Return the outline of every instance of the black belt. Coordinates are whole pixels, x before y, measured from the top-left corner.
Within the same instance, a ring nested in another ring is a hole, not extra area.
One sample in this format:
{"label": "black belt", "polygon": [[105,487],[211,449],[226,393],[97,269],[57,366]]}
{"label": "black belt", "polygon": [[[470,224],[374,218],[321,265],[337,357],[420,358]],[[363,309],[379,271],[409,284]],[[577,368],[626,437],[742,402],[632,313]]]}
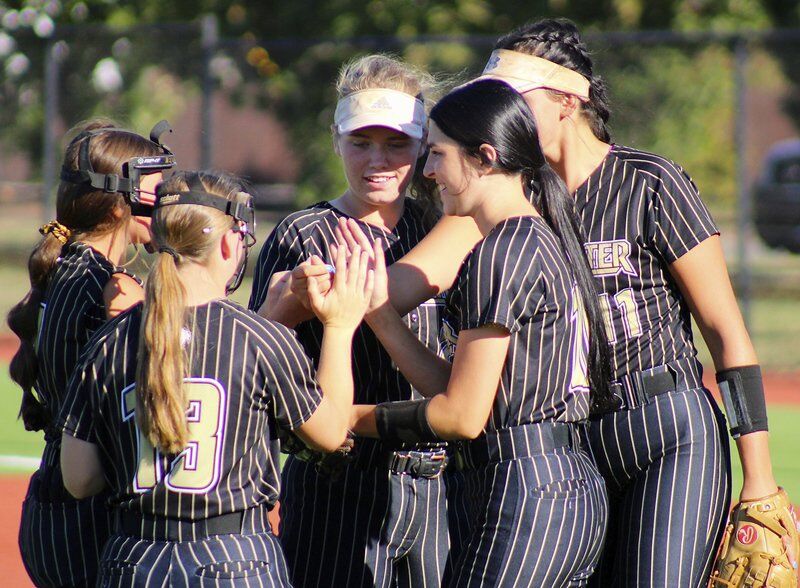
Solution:
{"label": "black belt", "polygon": [[378,469],[390,471],[396,474],[405,474],[421,478],[437,478],[445,469],[448,458],[445,443],[428,444],[394,449],[376,439],[357,437],[352,451],[344,454],[337,452],[329,454],[307,451],[301,451],[291,454],[296,458],[316,465],[318,472],[325,477],[336,480],[343,474],[346,467],[353,467],[361,470]]}
{"label": "black belt", "polygon": [[386,470],[395,474],[408,475],[420,478],[437,478],[445,469],[448,459],[445,442],[426,444],[408,444],[392,445],[377,439],[357,437],[355,442],[352,466],[361,470],[376,469]]}
{"label": "black belt", "polygon": [[611,384],[611,390],[616,402],[615,410],[633,409],[646,404],[659,395],[676,391],[694,389],[702,387],[702,367],[695,357],[687,357],[670,362],[645,370],[626,374]]}
{"label": "black belt", "polygon": [[241,532],[245,511],[233,512],[194,521],[157,517],[127,510],[116,509],[116,531],[121,534],[151,540],[188,541],[201,540],[213,535],[236,534]]}
{"label": "black belt", "polygon": [[518,458],[551,453],[564,449],[577,450],[581,444],[579,429],[584,426],[579,423],[568,423],[552,421],[542,421],[488,432],[474,440],[460,443],[454,451],[453,468],[457,470],[473,469],[489,464]]}
{"label": "black belt", "polygon": [[448,457],[445,448],[433,451],[404,451],[384,452],[368,460],[356,458],[353,465],[362,469],[377,468],[388,470],[395,474],[405,474],[420,478],[432,479],[439,477],[446,468]]}

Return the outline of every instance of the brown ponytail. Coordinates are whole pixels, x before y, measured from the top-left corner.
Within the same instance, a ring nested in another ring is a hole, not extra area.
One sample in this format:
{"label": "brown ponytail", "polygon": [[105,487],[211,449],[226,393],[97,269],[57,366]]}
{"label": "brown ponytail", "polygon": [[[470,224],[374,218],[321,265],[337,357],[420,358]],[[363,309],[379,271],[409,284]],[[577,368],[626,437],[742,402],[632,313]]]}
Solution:
{"label": "brown ponytail", "polygon": [[170,254],[162,251],[153,266],[146,282],[144,311],[139,346],[137,373],[137,392],[139,424],[153,445],[166,454],[179,453],[186,445],[188,434],[185,412],[185,400],[181,389],[185,370],[186,359],[181,342],[181,332],[185,322],[185,289],[178,278],[177,267],[179,261]]}
{"label": "brown ponytail", "polygon": [[38,372],[38,364],[35,352],[35,344],[38,328],[38,321],[40,306],[43,301],[48,277],[62,249],[63,243],[51,233],[43,236],[30,255],[28,265],[30,288],[25,297],[10,310],[7,316],[7,322],[11,330],[20,339],[20,346],[10,362],[9,371],[11,378],[24,390],[19,413],[27,430],[43,430],[50,421],[49,412],[34,393],[34,387]]}
{"label": "brown ponytail", "polygon": [[[49,424],[52,416],[33,392],[38,373],[38,363],[35,352],[35,344],[38,328],[40,307],[44,299],[49,277],[64,246],[74,241],[102,236],[115,231],[129,220],[131,210],[120,193],[113,194],[61,181],[58,188],[56,206],[56,221],[42,227],[43,238],[37,243],[28,260],[30,289],[23,299],[12,308],[7,317],[9,328],[20,338],[20,348],[11,360],[9,370],[11,377],[24,391],[19,414],[28,430],[41,430]],[[80,145],[88,138],[79,134],[84,131],[103,131],[91,138],[89,157],[95,171],[102,173],[120,173],[123,163],[137,155],[158,155],[159,149],[140,135],[119,129],[112,122],[97,119],[77,126],[69,134],[76,134],[66,149],[63,165],[66,169],[77,170]]]}
{"label": "brown ponytail", "polygon": [[[183,450],[188,440],[185,397],[182,384],[187,372],[190,359],[182,342],[182,333],[187,324],[186,293],[178,274],[178,267],[187,262],[206,264],[214,245],[234,224],[233,218],[215,209],[202,205],[182,204],[156,208],[151,225],[154,239],[160,252],[146,282],[143,318],[140,333],[136,384],[138,425],[153,446],[166,455],[173,455]],[[247,198],[242,183],[231,176],[200,172],[199,177],[206,192],[235,201],[243,201]],[[181,192],[189,189],[185,172],[176,174],[160,185],[167,191]]]}

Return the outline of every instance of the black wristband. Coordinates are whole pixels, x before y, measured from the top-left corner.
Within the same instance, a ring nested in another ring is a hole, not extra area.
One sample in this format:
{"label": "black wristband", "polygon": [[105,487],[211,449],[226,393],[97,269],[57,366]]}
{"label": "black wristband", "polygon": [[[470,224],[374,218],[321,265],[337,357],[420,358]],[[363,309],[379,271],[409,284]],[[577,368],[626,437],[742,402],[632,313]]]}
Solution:
{"label": "black wristband", "polygon": [[716,378],[724,403],[731,434],[734,438],[754,432],[768,430],[768,421],[760,366],[754,365],[726,369],[716,373]]}
{"label": "black wristband", "polygon": [[382,440],[393,442],[416,443],[433,442],[441,440],[431,427],[428,421],[426,413],[430,399],[381,403],[376,406],[375,415],[378,434]]}

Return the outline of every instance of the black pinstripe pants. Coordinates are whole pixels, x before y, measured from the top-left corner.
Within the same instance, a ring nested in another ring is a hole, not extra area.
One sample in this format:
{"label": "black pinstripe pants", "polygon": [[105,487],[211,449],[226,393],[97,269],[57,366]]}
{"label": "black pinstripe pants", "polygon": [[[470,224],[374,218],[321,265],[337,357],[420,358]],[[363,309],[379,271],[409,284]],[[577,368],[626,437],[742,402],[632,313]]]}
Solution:
{"label": "black pinstripe pants", "polygon": [[106,505],[107,497],[105,493],[82,500],[74,500],[63,487],[60,471],[44,467],[32,476],[22,509],[19,537],[20,554],[27,572],[35,585],[41,587],[68,587],[94,586],[100,557],[104,545],[112,530],[111,514]]}
{"label": "black pinstripe pants", "polygon": [[454,587],[542,587],[583,586],[594,569],[599,557],[606,529],[607,503],[603,481],[587,454],[562,447],[553,453],[516,458],[458,472],[450,472],[446,475],[452,549],[445,584]]}
{"label": "black pinstripe pants", "polygon": [[705,586],[730,502],[730,467],[729,444],[724,417],[707,390],[701,388],[661,394],[638,408],[609,413],[591,423],[589,434],[591,448],[608,487],[610,508],[609,532],[600,567],[591,584],[598,587],[652,587],[677,588]]}
{"label": "black pinstripe pants", "polygon": [[195,541],[176,541],[154,540],[117,534],[113,535],[103,551],[98,587],[147,588],[157,587],[168,588],[234,587],[290,587],[285,561],[278,539],[270,532],[265,509],[257,509],[246,512],[242,533],[218,535]]}
{"label": "black pinstripe pants", "polygon": [[449,546],[443,476],[431,479],[396,473],[376,467],[361,469],[349,465],[337,481],[318,474],[314,465],[290,456],[282,472],[281,523],[280,537],[290,569],[293,584],[298,588],[319,587],[440,587]]}

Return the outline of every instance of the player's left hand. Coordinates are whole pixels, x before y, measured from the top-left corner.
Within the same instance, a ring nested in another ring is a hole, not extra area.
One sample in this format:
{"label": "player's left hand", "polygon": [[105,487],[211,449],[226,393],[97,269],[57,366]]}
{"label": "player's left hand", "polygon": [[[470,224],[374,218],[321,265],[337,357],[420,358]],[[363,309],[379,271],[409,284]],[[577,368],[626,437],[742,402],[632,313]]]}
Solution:
{"label": "player's left hand", "polygon": [[388,278],[382,241],[381,239],[377,239],[374,244],[373,252],[374,286],[371,299],[366,314],[368,318],[373,314],[389,307]]}
{"label": "player's left hand", "polygon": [[781,489],[775,493],[756,500],[743,500],[732,510],[708,586],[712,588],[748,586],[755,588],[797,588],[798,582],[796,555],[800,552],[800,535],[792,506],[786,493]]}

